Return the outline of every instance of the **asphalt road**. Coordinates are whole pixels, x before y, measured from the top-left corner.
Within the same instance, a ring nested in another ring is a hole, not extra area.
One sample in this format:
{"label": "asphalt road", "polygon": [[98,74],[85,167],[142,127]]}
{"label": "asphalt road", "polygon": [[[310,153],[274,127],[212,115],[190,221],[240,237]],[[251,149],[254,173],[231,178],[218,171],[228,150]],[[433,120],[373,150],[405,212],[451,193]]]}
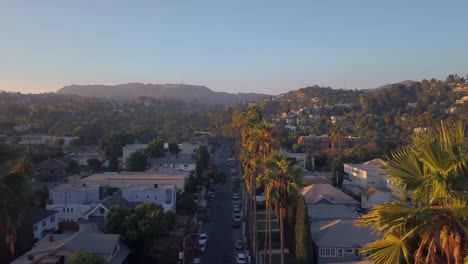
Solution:
{"label": "asphalt road", "polygon": [[203,224],[202,231],[208,235],[206,251],[203,254],[201,260],[202,264],[209,263],[217,264],[228,263],[235,263],[235,258],[236,252],[234,244],[237,239],[241,239],[241,230],[232,228],[233,218],[233,206],[231,177],[230,168],[225,166],[225,162],[231,155],[230,147],[227,145],[222,145],[214,155],[214,163],[217,164],[218,169],[222,170],[227,176],[226,183],[215,185],[215,198],[210,202],[209,206],[211,209],[211,222]]}

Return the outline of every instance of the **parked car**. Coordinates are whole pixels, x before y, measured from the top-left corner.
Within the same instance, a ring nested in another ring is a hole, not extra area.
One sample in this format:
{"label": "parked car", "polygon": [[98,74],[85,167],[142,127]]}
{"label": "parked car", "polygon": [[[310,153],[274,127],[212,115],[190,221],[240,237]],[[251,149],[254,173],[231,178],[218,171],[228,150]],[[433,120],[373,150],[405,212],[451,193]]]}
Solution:
{"label": "parked car", "polygon": [[193,264],[201,264],[201,259],[199,257],[195,257],[193,261]]}
{"label": "parked car", "polygon": [[204,242],[199,242],[199,247],[201,252],[205,252],[206,248],[206,241]]}
{"label": "parked car", "polygon": [[246,256],[244,253],[237,253],[236,256],[236,263],[239,264],[245,264],[247,263]]}
{"label": "parked car", "polygon": [[234,214],[233,218],[235,222],[236,221],[240,221],[239,222],[241,221],[241,217],[240,214]]}
{"label": "parked car", "polygon": [[236,229],[239,228],[240,228],[241,224],[241,222],[239,221],[234,221],[232,227]]}
{"label": "parked car", "polygon": [[207,235],[205,233],[201,233],[199,236],[199,241],[198,239],[199,244],[202,243],[206,243],[207,241]]}
{"label": "parked car", "polygon": [[239,200],[239,195],[238,194],[234,194],[233,197],[234,200]]}
{"label": "parked car", "polygon": [[237,205],[235,205],[233,209],[235,213],[236,211],[236,213],[240,212],[240,207]]}
{"label": "parked car", "polygon": [[235,244],[235,248],[238,250],[243,250],[244,248],[244,244],[242,240],[236,240]]}

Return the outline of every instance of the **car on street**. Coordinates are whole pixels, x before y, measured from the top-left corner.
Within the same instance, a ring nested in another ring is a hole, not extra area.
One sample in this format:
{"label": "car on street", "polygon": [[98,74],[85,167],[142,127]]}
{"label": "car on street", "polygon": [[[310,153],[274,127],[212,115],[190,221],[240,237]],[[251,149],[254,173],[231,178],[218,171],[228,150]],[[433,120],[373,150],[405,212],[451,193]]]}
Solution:
{"label": "car on street", "polygon": [[240,228],[241,224],[241,222],[239,221],[234,221],[232,227],[235,229]]}
{"label": "car on street", "polygon": [[236,250],[243,250],[244,248],[244,244],[242,240],[236,240],[235,245]]}
{"label": "car on street", "polygon": [[237,193],[233,195],[233,199],[236,200],[240,199],[239,198],[239,195]]}
{"label": "car on street", "polygon": [[195,257],[193,261],[193,264],[200,264],[201,263],[201,259],[199,257]]}
{"label": "car on street", "polygon": [[236,256],[236,263],[239,264],[245,264],[247,263],[246,256],[244,253],[237,253]]}
{"label": "car on street", "polygon": [[237,204],[237,206],[235,205],[233,209],[233,211],[237,213],[240,212],[240,208]]}
{"label": "car on street", "polygon": [[241,217],[240,214],[234,214],[233,218],[235,222],[236,221],[240,221],[239,222],[241,221]]}
{"label": "car on street", "polygon": [[201,252],[205,252],[206,250],[206,241],[204,242],[199,242],[199,245],[198,245]]}
{"label": "car on street", "polygon": [[199,241],[198,239],[199,244],[202,243],[206,243],[207,241],[207,235],[205,233],[201,233],[199,236]]}

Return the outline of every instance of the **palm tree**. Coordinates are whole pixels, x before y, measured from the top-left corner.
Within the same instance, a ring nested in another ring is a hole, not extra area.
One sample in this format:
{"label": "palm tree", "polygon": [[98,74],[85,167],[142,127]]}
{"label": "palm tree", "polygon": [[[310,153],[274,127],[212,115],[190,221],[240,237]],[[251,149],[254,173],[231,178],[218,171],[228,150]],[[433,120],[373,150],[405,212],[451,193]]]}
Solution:
{"label": "palm tree", "polygon": [[285,263],[284,260],[284,221],[286,217],[286,213],[288,202],[297,198],[299,187],[301,183],[301,170],[290,165],[281,152],[272,152],[269,158],[266,162],[266,166],[272,175],[269,178],[272,187],[270,196],[272,198],[276,198],[275,207],[279,215],[280,227],[281,257],[281,264]]}
{"label": "palm tree", "polygon": [[13,162],[9,162],[8,167],[8,173],[0,175],[0,220],[0,231],[4,234],[7,247],[11,254],[15,254],[15,247],[17,239],[17,229],[21,226],[25,213],[25,207],[28,202],[30,185],[31,166],[28,158],[21,158]]}
{"label": "palm tree", "polygon": [[411,144],[392,153],[384,169],[388,174],[388,178],[394,187],[401,190],[403,194],[411,193],[412,207],[401,203],[390,203],[374,206],[369,213],[364,216],[357,222],[361,225],[373,227],[377,231],[383,233],[383,238],[366,245],[361,251],[370,255],[369,259],[377,263],[449,263],[459,264],[468,262],[468,202],[467,198],[468,186],[468,155],[463,148],[464,128],[461,123],[448,127],[442,122],[437,130],[415,135]]}

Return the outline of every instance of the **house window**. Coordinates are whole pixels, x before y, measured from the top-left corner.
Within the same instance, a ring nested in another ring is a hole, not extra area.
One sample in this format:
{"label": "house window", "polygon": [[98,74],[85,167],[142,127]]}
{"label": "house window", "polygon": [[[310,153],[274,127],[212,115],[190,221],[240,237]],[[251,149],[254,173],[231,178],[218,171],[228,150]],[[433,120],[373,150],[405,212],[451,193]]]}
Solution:
{"label": "house window", "polygon": [[138,198],[138,195],[136,195],[135,198]]}
{"label": "house window", "polygon": [[65,212],[65,208],[63,208],[63,212]]}
{"label": "house window", "polygon": [[154,199],[155,200],[157,200],[157,196],[155,194]]}
{"label": "house window", "polygon": [[147,199],[149,199],[149,195],[147,195]]}
{"label": "house window", "polygon": [[55,220],[55,215],[54,215],[50,217],[50,223],[53,223]]}
{"label": "house window", "polygon": [[73,208],[71,208],[70,211],[73,212]]}
{"label": "house window", "polygon": [[320,257],[336,257],[336,248],[320,248],[320,252],[319,253]]}
{"label": "house window", "polygon": [[353,248],[346,248],[344,253],[346,254],[344,255],[353,255],[355,251]]}
{"label": "house window", "polygon": [[166,190],[166,196],[165,203],[168,204],[172,203],[172,190]]}
{"label": "house window", "polygon": [[343,257],[343,249],[342,248],[338,248],[337,251],[337,256],[339,257]]}
{"label": "house window", "polygon": [[100,214],[104,214],[104,208],[100,208],[99,212]]}
{"label": "house window", "polygon": [[67,213],[69,212],[69,208],[66,209]]}
{"label": "house window", "polygon": [[43,220],[42,223],[42,227],[45,227],[46,225],[46,220]]}
{"label": "house window", "polygon": [[355,250],[355,255],[356,257],[359,256],[359,250],[357,247]]}

